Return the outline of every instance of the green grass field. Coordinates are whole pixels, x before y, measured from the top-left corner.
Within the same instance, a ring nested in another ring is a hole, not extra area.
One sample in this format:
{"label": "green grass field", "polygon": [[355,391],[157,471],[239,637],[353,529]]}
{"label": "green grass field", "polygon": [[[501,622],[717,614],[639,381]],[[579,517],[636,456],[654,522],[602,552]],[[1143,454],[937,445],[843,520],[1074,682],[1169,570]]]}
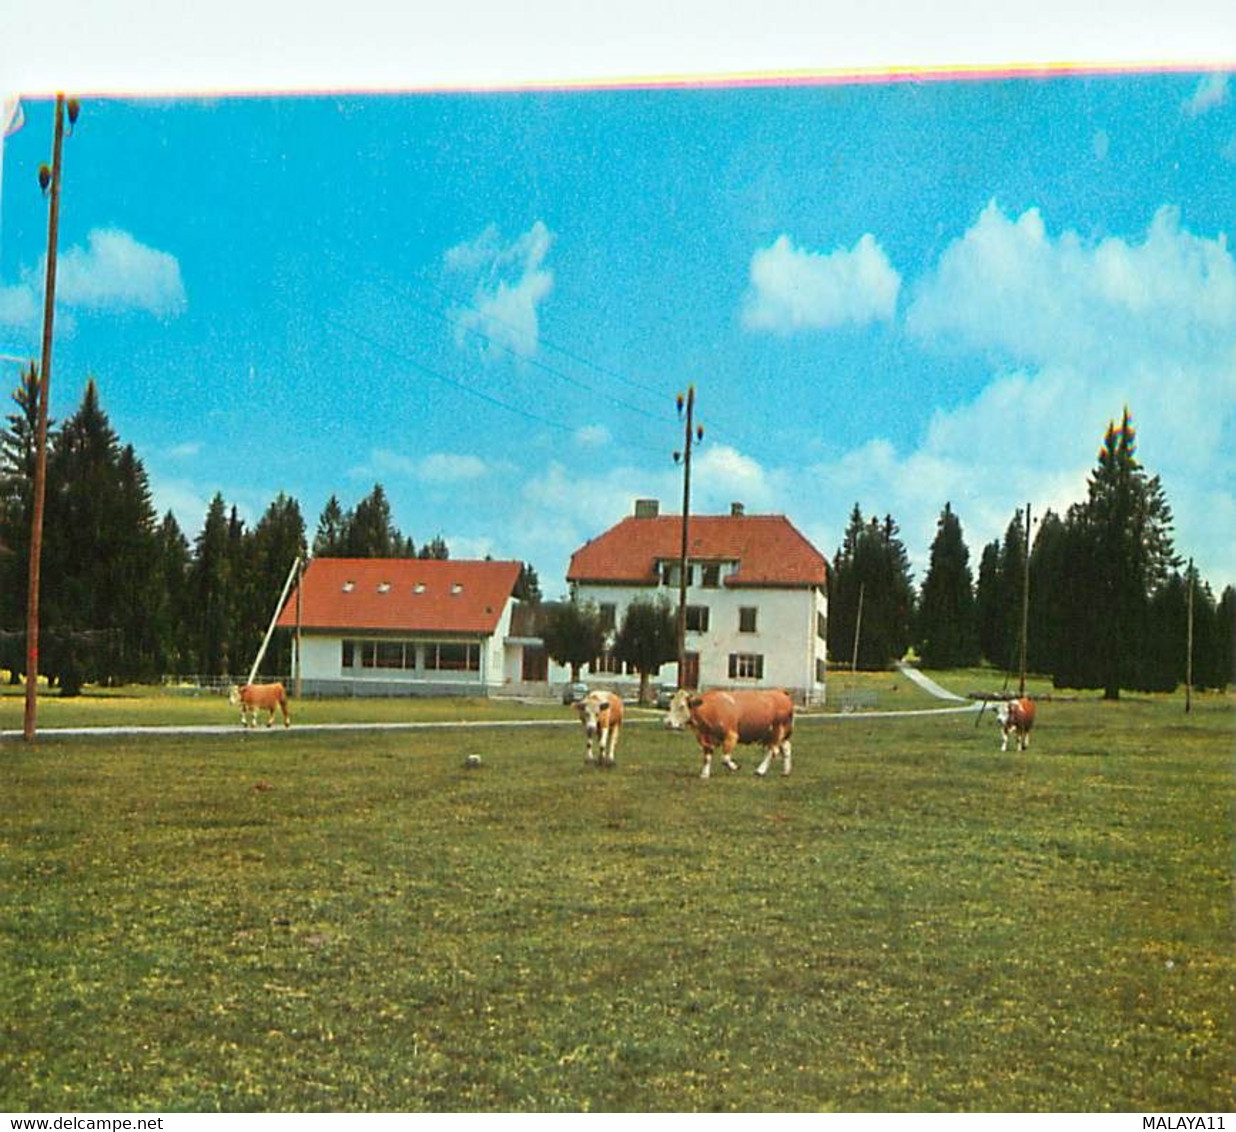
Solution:
{"label": "green grass field", "polygon": [[[579,730],[539,725],[503,731],[309,732],[6,741],[0,747],[0,994],[0,1108],[19,1111],[456,1110],[1229,1110],[1232,1103],[1231,767],[1236,697],[1200,696],[1186,718],[1181,697],[1044,703],[1030,753],[1001,755],[992,718],[803,719],[796,735],[794,776],[755,780],[748,751],[741,772],[700,783],[695,742],[647,723],[627,727],[614,772],[584,768]],[[103,696],[64,703],[65,716],[217,722],[198,701]],[[419,709],[446,719],[503,709],[569,719],[569,708],[439,703]],[[901,707],[911,694],[889,673],[880,706]],[[20,703],[6,696],[0,727],[20,727]],[[941,681],[968,693],[969,673]]]}

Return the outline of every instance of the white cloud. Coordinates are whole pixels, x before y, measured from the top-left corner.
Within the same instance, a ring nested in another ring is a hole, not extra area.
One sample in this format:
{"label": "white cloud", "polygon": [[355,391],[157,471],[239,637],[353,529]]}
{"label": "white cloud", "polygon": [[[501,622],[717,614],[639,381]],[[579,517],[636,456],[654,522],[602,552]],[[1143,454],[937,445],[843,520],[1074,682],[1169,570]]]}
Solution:
{"label": "white cloud", "polygon": [[434,482],[458,482],[479,478],[487,474],[488,468],[485,462],[476,456],[463,454],[434,453],[421,459],[415,466],[415,474],[422,480]]}
{"label": "white cloud", "polygon": [[1198,117],[1226,103],[1229,95],[1229,75],[1217,72],[1205,75],[1199,82],[1192,95],[1185,105],[1186,113],[1193,117]]}
{"label": "white cloud", "polygon": [[[58,308],[115,312],[138,311],[164,319],[178,316],[188,307],[178,261],[170,254],[141,244],[128,233],[117,229],[95,229],[88,234],[86,248],[76,244],[60,254],[57,269],[56,296]],[[23,272],[20,284],[0,287],[0,325],[35,328],[41,320],[46,261],[44,256],[36,269]]]}
{"label": "white cloud", "polygon": [[910,333],[928,342],[952,340],[974,350],[995,352],[1018,364],[1077,364],[1085,367],[1127,365],[1134,361],[1179,362],[1181,357],[1212,361],[1230,347],[1236,316],[1236,266],[1222,234],[1213,239],[1196,236],[1181,227],[1178,209],[1161,207],[1140,243],[1113,237],[1092,244],[1069,230],[1052,239],[1037,208],[1011,220],[993,200],[984,210],[973,227],[946,249],[935,272],[916,286],[906,317]]}
{"label": "white cloud", "polygon": [[581,447],[602,447],[609,444],[612,438],[611,433],[604,425],[586,425],[576,430],[573,435],[574,442]]}
{"label": "white cloud", "polygon": [[127,232],[114,229],[95,229],[88,234],[86,249],[78,246],[69,249],[60,257],[57,276],[57,299],[67,305],[91,309],[143,311],[164,319],[184,312],[187,302],[178,262],[174,256],[142,244]]}
{"label": "white cloud", "polygon": [[[1229,439],[1236,422],[1236,263],[1222,234],[1210,239],[1185,230],[1175,209],[1159,208],[1141,238],[1087,241],[1073,231],[1050,235],[1037,209],[1011,220],[992,202],[970,230],[945,250],[936,269],[916,287],[907,315],[907,328],[926,344],[947,342],[1004,359],[984,391],[966,404],[937,412],[920,447],[905,456],[866,465],[871,480],[885,483],[912,514],[916,487],[931,484],[936,510],[949,498],[965,523],[968,509],[983,541],[1000,535],[1015,507],[1029,499],[1040,512],[1046,505],[1060,510],[1085,497],[1085,484],[1107,422],[1131,408],[1144,466],[1161,476],[1175,511],[1178,549],[1197,555],[1201,569],[1223,583],[1236,577],[1230,542],[1205,516],[1230,512],[1236,470]],[[915,519],[929,537],[926,512]]]}
{"label": "white cloud", "polygon": [[34,328],[41,317],[41,309],[33,287],[24,285],[7,287],[0,285],[0,325],[15,327]]}
{"label": "white cloud", "polygon": [[203,444],[199,441],[189,441],[168,448],[164,454],[167,458],[175,460],[182,460],[194,458],[202,452]]}
{"label": "white cloud", "polygon": [[901,279],[872,235],[864,234],[850,251],[843,248],[824,254],[797,248],[784,233],[773,244],[754,253],[749,267],[750,285],[743,302],[742,320],[747,329],[787,334],[799,331],[827,329],[848,325],[863,326],[876,321],[890,321],[895,313]]}
{"label": "white cloud", "polygon": [[446,453],[433,453],[418,459],[389,449],[377,448],[371,451],[367,463],[350,468],[348,474],[351,478],[365,479],[388,477],[408,478],[433,483],[456,483],[479,478],[491,472],[490,466],[479,457],[468,454]]}
{"label": "white cloud", "polygon": [[490,226],[474,240],[450,248],[443,258],[446,269],[476,279],[471,306],[450,311],[456,326],[456,343],[474,345],[481,357],[492,360],[509,351],[524,359],[536,356],[539,339],[539,307],[553,289],[553,273],[543,266],[554,236],[540,220],[510,244],[504,244],[496,227]]}

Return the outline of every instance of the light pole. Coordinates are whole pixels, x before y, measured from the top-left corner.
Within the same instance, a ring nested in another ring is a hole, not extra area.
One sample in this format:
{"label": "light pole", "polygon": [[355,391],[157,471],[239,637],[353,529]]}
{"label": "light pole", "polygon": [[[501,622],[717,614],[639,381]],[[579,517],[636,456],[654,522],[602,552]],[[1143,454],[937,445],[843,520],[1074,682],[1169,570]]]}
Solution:
{"label": "light pole", "polygon": [[[39,603],[43,518],[46,490],[46,433],[52,354],[62,150],[66,101],[63,93],[56,96],[52,165],[39,168],[39,184],[45,192],[50,188],[48,243],[41,363],[39,373],[34,477],[33,484],[27,613],[27,639],[25,705],[23,734],[26,741],[33,741],[36,732],[37,688],[39,665]],[[70,99],[67,104],[70,129],[75,124],[79,111],[78,100]]]}

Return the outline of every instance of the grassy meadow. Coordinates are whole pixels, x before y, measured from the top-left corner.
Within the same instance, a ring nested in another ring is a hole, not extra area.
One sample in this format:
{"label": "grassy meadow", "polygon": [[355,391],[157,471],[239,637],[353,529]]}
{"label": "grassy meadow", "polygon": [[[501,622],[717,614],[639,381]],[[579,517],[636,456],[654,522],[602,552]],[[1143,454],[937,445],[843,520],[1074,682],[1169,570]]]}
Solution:
{"label": "grassy meadow", "polygon": [[[741,773],[699,782],[695,741],[642,722],[627,727],[612,772],[584,767],[579,730],[538,725],[501,731],[269,732],[11,740],[0,743],[0,995],[0,1108],[17,1111],[410,1110],[1099,1110],[1216,1111],[1232,1107],[1231,773],[1236,697],[1206,695],[1186,717],[1181,696],[1044,702],[1030,752],[1002,754],[992,717],[802,718],[792,778],[754,779],[749,751]],[[110,714],[110,722],[228,722],[232,712],[220,698],[102,695],[40,707],[44,726]],[[561,721],[569,708],[437,701],[414,709],[444,720],[487,713]],[[872,677],[881,708],[931,706],[903,677]],[[320,721],[356,710],[409,714],[403,705],[297,704],[293,721]],[[987,687],[991,675],[954,673],[940,681],[962,693]],[[20,727],[20,702],[4,696],[0,728]]]}

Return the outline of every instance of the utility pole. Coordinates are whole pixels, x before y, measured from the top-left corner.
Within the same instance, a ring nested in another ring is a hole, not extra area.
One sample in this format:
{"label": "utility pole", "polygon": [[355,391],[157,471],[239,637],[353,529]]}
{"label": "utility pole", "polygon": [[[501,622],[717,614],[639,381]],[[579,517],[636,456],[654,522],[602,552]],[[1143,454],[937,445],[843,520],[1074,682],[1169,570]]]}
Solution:
{"label": "utility pole", "polygon": [[863,608],[865,592],[865,582],[860,583],[860,591],[853,646],[851,672],[855,672],[857,668],[857,660],[859,648]]}
{"label": "utility pole", "polygon": [[1023,589],[1019,670],[1019,698],[1024,698],[1026,682],[1029,592],[1031,540],[1030,536],[1031,524],[1031,507],[1028,501],[1026,508],[1025,543]]}
{"label": "utility pole", "polygon": [[296,667],[294,696],[298,700],[302,698],[302,666],[301,661],[302,639],[302,615],[303,567],[302,560],[298,557],[297,562],[295,648],[295,663]]}
{"label": "utility pole", "polygon": [[[693,439],[703,441],[703,428],[694,426],[694,412],[695,392],[694,385],[689,385],[685,400],[685,435],[684,450],[674,453],[675,462],[682,461],[684,470],[681,539],[679,566],[679,604],[677,614],[677,647],[678,687],[683,689],[686,661],[686,613],[690,493],[690,468]],[[677,403],[680,416],[684,411],[684,397],[680,392]]]}
{"label": "utility pole", "polygon": [[[46,437],[51,369],[57,259],[62,146],[64,134],[65,97],[58,93],[55,104],[52,166],[40,166],[39,177],[41,188],[50,190],[47,258],[41,364],[39,374],[35,457],[28,583],[25,706],[23,736],[27,742],[33,741],[36,733],[37,687],[39,668],[39,613],[41,552],[46,489]],[[80,106],[73,98],[68,104],[70,127],[76,122]]]}
{"label": "utility pole", "polygon": [[1193,668],[1193,606],[1194,584],[1194,561],[1190,557],[1188,569],[1187,594],[1187,651],[1186,674],[1186,714],[1191,713],[1191,700]]}

